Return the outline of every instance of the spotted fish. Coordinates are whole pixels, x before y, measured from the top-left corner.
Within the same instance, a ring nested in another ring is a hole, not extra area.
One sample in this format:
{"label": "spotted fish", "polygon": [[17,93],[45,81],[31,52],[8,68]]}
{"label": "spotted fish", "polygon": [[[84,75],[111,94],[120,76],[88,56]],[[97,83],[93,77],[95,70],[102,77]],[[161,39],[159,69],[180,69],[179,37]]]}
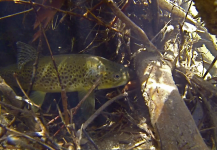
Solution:
{"label": "spotted fish", "polygon": [[[54,55],[54,57],[62,83],[67,92],[79,91],[79,97],[83,97],[86,92],[88,91],[99,76],[102,75],[98,89],[106,89],[113,88],[124,85],[128,82],[129,78],[129,69],[120,64],[111,61],[101,57],[85,54],[66,54],[62,55]],[[21,84],[24,89],[28,89],[32,74],[34,60],[36,56],[36,50],[29,45],[21,42],[17,42],[18,52],[18,65],[14,64],[1,69],[0,74],[6,81],[10,86],[16,86],[16,82],[13,76],[13,73],[16,72],[19,80]],[[31,97],[38,100],[33,100],[36,104],[40,105],[43,103],[44,97],[47,92],[61,92],[61,87],[58,80],[56,71],[50,56],[40,56],[37,71],[35,76],[35,80],[33,85],[32,90],[41,92],[33,92]],[[95,102],[95,98],[88,98],[85,105],[91,109],[90,113],[94,110]],[[85,107],[86,114],[88,109]]]}

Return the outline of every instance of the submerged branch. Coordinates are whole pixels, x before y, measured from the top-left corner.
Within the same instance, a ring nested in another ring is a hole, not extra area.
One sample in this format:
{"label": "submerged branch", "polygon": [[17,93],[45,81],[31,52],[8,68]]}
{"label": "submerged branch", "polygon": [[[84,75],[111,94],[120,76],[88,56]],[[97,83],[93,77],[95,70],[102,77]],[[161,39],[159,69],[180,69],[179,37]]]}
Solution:
{"label": "submerged branch", "polygon": [[67,109],[67,98],[65,89],[61,81],[60,74],[59,74],[57,66],[54,58],[52,52],[50,45],[47,38],[43,27],[41,25],[41,29],[43,33],[44,37],[48,47],[52,61],[57,74],[58,80],[60,84],[61,88],[61,95],[63,107],[65,117],[65,121],[66,125],[69,124],[69,117]]}
{"label": "submerged branch", "polygon": [[87,121],[83,124],[83,129],[85,130],[90,123],[100,114],[103,110],[115,101],[120,99],[128,95],[129,94],[125,92],[125,93],[119,95],[106,102],[105,104],[98,109],[97,110],[92,116],[91,114],[91,118],[90,116]]}
{"label": "submerged branch", "polygon": [[[35,116],[34,112],[25,110],[23,109],[24,101],[17,100],[16,98],[17,96],[10,86],[5,83],[5,82],[0,76],[0,90],[2,93],[5,99],[5,102],[0,102],[1,105],[7,108],[7,111],[11,114],[19,118],[20,113],[22,113],[25,115],[22,118],[22,120],[26,122],[27,125],[28,123],[28,127],[34,131],[35,130],[37,130],[35,126],[36,123],[34,118]],[[30,116],[28,115],[25,114],[30,114]]]}
{"label": "submerged branch", "polygon": [[[16,95],[12,88],[0,77],[0,90],[2,93],[6,101],[6,103],[7,103],[13,106],[21,109],[21,106],[22,108],[24,102],[20,101],[16,99]],[[20,111],[15,110],[12,114],[16,116],[19,112]]]}
{"label": "submerged branch", "polygon": [[77,113],[77,111],[80,107],[82,104],[93,91],[100,83],[100,81],[102,77],[102,75],[100,75],[98,79],[97,77],[97,81],[96,79],[95,84],[94,82],[92,86],[87,93],[80,101],[77,105],[77,106],[71,109],[70,112],[71,110],[73,115]]}
{"label": "submerged branch", "polygon": [[110,7],[115,15],[121,20],[125,23],[126,23],[126,26],[132,30],[140,39],[141,37],[141,40],[140,40],[148,50],[153,51],[158,51],[156,47],[153,44],[148,38],[145,32],[133,22],[122,12],[112,0],[105,0],[106,4]]}
{"label": "submerged branch", "polygon": [[0,17],[0,20],[12,17],[14,17],[14,16],[22,14],[27,13],[33,10],[33,8],[20,12],[9,15],[2,17]]}

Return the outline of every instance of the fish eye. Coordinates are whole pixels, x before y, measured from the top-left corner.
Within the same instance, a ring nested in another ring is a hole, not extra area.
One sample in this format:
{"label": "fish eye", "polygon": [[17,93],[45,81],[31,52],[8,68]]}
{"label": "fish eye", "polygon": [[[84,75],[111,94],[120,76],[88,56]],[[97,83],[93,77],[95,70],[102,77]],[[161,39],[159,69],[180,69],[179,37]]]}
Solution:
{"label": "fish eye", "polygon": [[119,74],[115,74],[114,77],[115,80],[119,80],[120,79],[120,75]]}

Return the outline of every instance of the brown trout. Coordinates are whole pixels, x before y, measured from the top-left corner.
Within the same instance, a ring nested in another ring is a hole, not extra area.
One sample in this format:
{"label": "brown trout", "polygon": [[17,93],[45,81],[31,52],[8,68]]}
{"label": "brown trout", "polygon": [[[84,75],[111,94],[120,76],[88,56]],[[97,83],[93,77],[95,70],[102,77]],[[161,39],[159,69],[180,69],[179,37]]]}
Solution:
{"label": "brown trout", "polygon": [[[113,88],[124,85],[128,82],[129,78],[129,69],[120,64],[111,61],[104,58],[98,56],[94,56],[86,54],[65,54],[63,55],[54,55],[54,57],[58,70],[62,83],[64,86],[66,91],[69,92],[77,91],[82,93],[80,97],[84,96],[84,93],[88,91],[99,76],[102,75],[98,89],[106,89]],[[34,60],[36,56],[36,50],[31,46],[21,42],[17,42],[18,52],[18,65],[14,64],[0,69],[0,74],[5,80],[9,85],[13,86],[17,85],[15,80],[12,73],[16,72],[19,80],[21,84],[24,89],[28,89],[32,74]],[[61,88],[57,76],[57,74],[50,56],[43,56],[39,58],[37,71],[35,76],[35,80],[32,89],[36,91],[42,91],[36,94],[32,94],[33,101],[37,104],[42,105],[44,97],[47,92],[61,92]],[[86,103],[92,111],[95,105],[95,98],[88,98]]]}

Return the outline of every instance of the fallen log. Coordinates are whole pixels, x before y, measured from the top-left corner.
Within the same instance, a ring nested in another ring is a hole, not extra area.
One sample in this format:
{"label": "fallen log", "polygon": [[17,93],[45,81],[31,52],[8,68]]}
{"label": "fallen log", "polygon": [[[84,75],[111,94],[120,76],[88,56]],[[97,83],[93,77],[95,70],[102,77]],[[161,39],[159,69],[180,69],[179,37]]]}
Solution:
{"label": "fallen log", "polygon": [[203,150],[208,148],[204,142],[199,132],[190,112],[189,111],[181,97],[177,88],[173,80],[171,71],[170,62],[167,62],[161,58],[158,54],[149,52],[148,51],[144,51],[135,57],[135,64],[136,70],[140,80],[142,93],[146,103],[149,108],[149,112],[151,117],[151,122],[159,139],[159,145],[162,150],[187,149]]}
{"label": "fallen log", "polygon": [[208,149],[202,138],[192,117],[192,116],[181,97],[172,77],[172,61],[163,60],[163,58],[160,53],[156,50],[154,51],[150,51],[150,47],[156,49],[146,36],[145,32],[141,29],[126,16],[116,5],[112,0],[107,1],[105,0],[116,16],[125,23],[127,27],[131,29],[141,40],[144,44],[148,45],[148,50],[139,52],[134,58],[135,62],[135,68],[140,81],[142,93],[147,106],[149,107],[149,111],[152,125],[158,138],[158,145],[160,149],[164,150],[187,149],[204,150]]}

